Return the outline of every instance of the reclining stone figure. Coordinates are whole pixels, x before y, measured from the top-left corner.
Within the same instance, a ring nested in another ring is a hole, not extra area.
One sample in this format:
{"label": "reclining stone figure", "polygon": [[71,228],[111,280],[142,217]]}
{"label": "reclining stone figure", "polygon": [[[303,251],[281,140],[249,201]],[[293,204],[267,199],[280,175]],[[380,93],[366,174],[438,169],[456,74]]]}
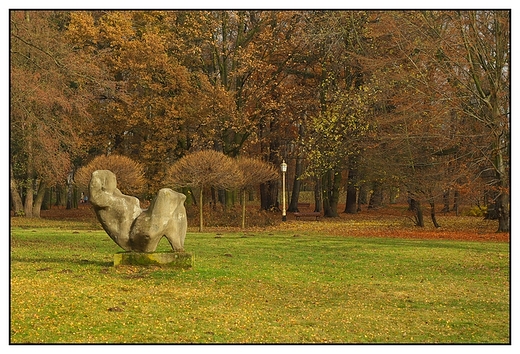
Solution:
{"label": "reclining stone figure", "polygon": [[186,211],[184,205],[185,195],[166,188],[160,190],[148,209],[141,209],[138,198],[122,194],[117,187],[116,177],[114,173],[108,170],[96,170],[92,174],[89,186],[90,201],[103,228],[112,239],[122,248],[127,251],[142,252],[154,252],[160,240],[163,236],[167,238],[174,251],[183,251],[187,227]]}

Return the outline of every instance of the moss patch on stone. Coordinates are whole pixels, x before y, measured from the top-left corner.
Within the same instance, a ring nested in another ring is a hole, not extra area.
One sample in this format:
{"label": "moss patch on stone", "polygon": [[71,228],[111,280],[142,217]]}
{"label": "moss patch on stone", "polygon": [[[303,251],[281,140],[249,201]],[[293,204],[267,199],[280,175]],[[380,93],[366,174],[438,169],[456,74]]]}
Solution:
{"label": "moss patch on stone", "polygon": [[151,253],[129,252],[121,252],[114,255],[114,266],[130,265],[137,266],[158,266],[170,268],[185,269],[193,268],[194,258],[191,254],[183,252],[155,252]]}

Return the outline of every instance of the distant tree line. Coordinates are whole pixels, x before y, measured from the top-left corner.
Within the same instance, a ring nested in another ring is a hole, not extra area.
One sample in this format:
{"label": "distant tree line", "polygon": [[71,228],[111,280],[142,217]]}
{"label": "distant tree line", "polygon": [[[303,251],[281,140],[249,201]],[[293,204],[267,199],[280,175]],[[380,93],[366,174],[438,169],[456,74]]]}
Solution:
{"label": "distant tree line", "polygon": [[[489,208],[489,216],[498,220],[498,231],[510,231],[510,10],[440,11],[313,11],[309,10],[273,11],[242,10],[188,11],[32,11],[12,10],[10,16],[10,206],[15,215],[38,216],[51,190],[72,200],[77,171],[100,156],[116,155],[128,158],[141,166],[144,183],[139,196],[149,199],[171,179],[170,168],[193,152],[212,150],[231,158],[254,157],[277,167],[284,160],[288,162],[291,177],[289,210],[296,211],[302,184],[313,186],[316,208],[329,218],[339,215],[340,191],[346,190],[345,213],[356,213],[363,199],[373,208],[399,194],[406,194],[417,225],[424,226],[423,213],[427,206],[435,224],[435,209],[441,204],[445,211],[456,210],[462,197]],[[262,209],[278,208],[279,179],[262,180],[259,191]],[[222,187],[218,201],[229,204],[229,195]]]}

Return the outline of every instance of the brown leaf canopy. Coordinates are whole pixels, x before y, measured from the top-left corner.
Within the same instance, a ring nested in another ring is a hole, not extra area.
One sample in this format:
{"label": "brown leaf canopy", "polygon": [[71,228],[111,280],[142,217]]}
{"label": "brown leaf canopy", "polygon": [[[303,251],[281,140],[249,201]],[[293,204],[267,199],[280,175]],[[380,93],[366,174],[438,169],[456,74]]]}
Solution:
{"label": "brown leaf canopy", "polygon": [[270,163],[265,162],[261,160],[253,158],[241,157],[237,159],[238,167],[242,174],[243,178],[241,188],[247,189],[268,181],[274,180],[279,178],[279,173],[276,167]]}
{"label": "brown leaf canopy", "polygon": [[212,150],[202,150],[187,155],[179,160],[169,168],[166,183],[174,187],[212,187],[224,189],[230,189],[235,188],[241,185],[243,180],[242,174],[237,165],[236,161],[220,152]]}
{"label": "brown leaf canopy", "polygon": [[142,165],[125,156],[119,155],[110,155],[108,156],[102,155],[95,158],[87,165],[77,170],[74,179],[76,184],[82,188],[87,188],[91,178],[92,173],[97,170],[110,170],[116,175],[117,181],[117,188],[121,190],[122,193],[130,195],[138,195],[143,192],[145,184],[144,171]]}

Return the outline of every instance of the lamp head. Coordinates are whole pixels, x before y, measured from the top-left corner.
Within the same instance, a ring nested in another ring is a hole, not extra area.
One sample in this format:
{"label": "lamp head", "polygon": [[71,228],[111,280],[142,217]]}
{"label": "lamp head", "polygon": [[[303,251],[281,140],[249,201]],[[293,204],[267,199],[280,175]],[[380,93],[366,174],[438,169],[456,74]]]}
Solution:
{"label": "lamp head", "polygon": [[281,168],[282,172],[286,172],[287,170],[287,165],[283,159],[282,165],[281,163]]}

